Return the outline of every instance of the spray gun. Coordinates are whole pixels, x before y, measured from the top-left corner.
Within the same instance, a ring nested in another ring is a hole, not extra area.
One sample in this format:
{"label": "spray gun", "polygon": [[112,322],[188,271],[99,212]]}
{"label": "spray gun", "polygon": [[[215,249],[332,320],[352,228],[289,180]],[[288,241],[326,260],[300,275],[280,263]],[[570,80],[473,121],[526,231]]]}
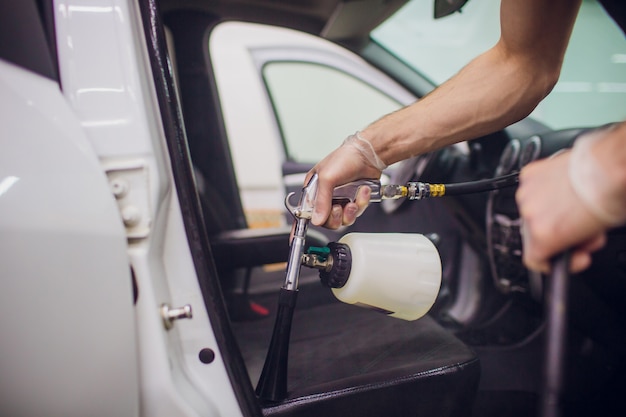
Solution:
{"label": "spray gun", "polygon": [[[280,291],[277,315],[266,359],[256,390],[257,395],[263,400],[273,402],[281,401],[286,397],[288,352],[292,320],[296,303],[301,265],[319,269],[322,282],[331,288],[337,298],[347,303],[368,307],[405,320],[414,320],[426,314],[434,302],[441,282],[441,264],[438,252],[432,241],[422,235],[408,234],[348,234],[335,243],[331,243],[325,248],[312,248],[305,254],[305,242],[308,225],[312,217],[318,186],[318,175],[314,174],[302,191],[298,204],[294,206],[289,202],[295,193],[290,193],[285,200],[285,205],[294,217],[295,225],[287,266],[285,281]],[[419,200],[427,198],[489,191],[517,184],[518,174],[514,173],[498,178],[455,184],[433,184],[422,182],[410,182],[404,185],[383,185],[380,181],[367,179],[355,181],[333,189],[333,204],[342,204],[355,201],[359,188],[366,185],[371,189],[370,202],[380,202],[387,199],[398,199]]]}
{"label": "spray gun", "polygon": [[257,395],[263,400],[276,402],[285,398],[287,390],[287,377],[288,351],[292,320],[297,298],[301,260],[304,253],[306,233],[313,211],[315,198],[317,194],[318,178],[316,173],[303,189],[297,206],[289,206],[289,199],[293,196],[293,192],[286,197],[285,203],[295,219],[295,226],[288,259],[285,280],[279,294],[278,310],[270,344],[262,372],[256,390]]}

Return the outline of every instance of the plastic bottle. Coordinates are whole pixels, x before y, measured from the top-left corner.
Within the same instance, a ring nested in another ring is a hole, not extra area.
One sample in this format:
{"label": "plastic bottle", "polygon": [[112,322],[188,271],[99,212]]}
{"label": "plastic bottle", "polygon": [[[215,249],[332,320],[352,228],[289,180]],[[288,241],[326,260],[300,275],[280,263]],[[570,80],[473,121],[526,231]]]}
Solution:
{"label": "plastic bottle", "polygon": [[[339,285],[344,285],[339,288],[332,288],[334,295],[342,302],[374,309],[404,320],[415,320],[426,314],[434,303],[441,285],[441,261],[435,245],[427,238],[420,234],[391,233],[387,234],[373,233],[351,233],[344,236],[337,242],[345,253],[345,245],[349,248],[347,259],[343,260],[344,277]],[[340,264],[333,267],[340,270]]]}

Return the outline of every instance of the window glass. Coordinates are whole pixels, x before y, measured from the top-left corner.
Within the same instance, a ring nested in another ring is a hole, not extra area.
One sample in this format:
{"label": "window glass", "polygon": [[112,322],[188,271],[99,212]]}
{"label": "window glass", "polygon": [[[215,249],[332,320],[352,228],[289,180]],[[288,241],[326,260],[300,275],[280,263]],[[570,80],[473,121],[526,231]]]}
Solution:
{"label": "window glass", "polygon": [[274,106],[290,161],[314,164],[340,145],[342,138],[362,128],[383,115],[399,109],[402,105],[380,91],[356,78],[339,70],[322,65],[304,62],[272,62],[265,66],[263,72],[264,79]]}
{"label": "window glass", "polygon": [[[626,39],[621,31],[596,0],[584,0],[581,7],[566,55],[560,78],[552,93],[537,107],[531,116],[556,129],[569,127],[598,125],[626,118]],[[370,34],[375,41],[438,85],[456,73],[473,58],[496,43],[500,35],[499,18],[500,0],[470,0],[461,12],[437,20],[433,18],[433,0],[413,0]]]}

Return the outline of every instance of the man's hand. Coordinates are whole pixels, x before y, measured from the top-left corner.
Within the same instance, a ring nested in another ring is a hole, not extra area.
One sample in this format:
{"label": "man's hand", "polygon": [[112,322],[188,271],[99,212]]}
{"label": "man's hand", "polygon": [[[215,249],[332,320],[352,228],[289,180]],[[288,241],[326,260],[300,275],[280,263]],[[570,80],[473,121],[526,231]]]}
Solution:
{"label": "man's hand", "polygon": [[380,170],[372,166],[363,153],[353,146],[344,144],[319,162],[308,174],[305,181],[306,184],[314,173],[318,173],[318,188],[312,220],[313,225],[326,227],[332,229],[336,229],[343,225],[350,225],[354,223],[357,217],[361,215],[368,206],[371,190],[367,187],[361,187],[358,192],[355,201],[342,206],[338,205],[332,205],[332,196],[334,188],[352,181],[365,178],[379,178],[381,174]]}
{"label": "man's hand", "polygon": [[602,247],[606,241],[605,232],[607,227],[590,212],[576,194],[567,175],[570,155],[570,151],[550,159],[541,160],[530,164],[521,171],[519,188],[516,194],[516,199],[522,219],[523,259],[527,267],[536,271],[549,272],[549,262],[552,257],[567,249],[572,249],[570,269],[574,273],[585,269],[591,264],[591,254]]}

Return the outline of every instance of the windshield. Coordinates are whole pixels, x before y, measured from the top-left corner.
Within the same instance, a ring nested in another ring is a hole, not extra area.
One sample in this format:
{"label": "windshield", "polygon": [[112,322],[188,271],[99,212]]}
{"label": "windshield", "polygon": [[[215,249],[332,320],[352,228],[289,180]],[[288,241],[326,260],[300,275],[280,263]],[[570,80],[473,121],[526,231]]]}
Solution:
{"label": "windshield", "polygon": [[[566,55],[559,82],[551,93],[530,115],[554,129],[582,126],[593,126],[626,119],[626,39],[621,31],[596,0],[585,0],[582,5]],[[456,73],[473,58],[495,44],[499,37],[499,0],[470,0],[461,12],[437,20],[433,18],[433,0],[412,0],[372,33],[373,40],[435,83],[440,84]]]}

